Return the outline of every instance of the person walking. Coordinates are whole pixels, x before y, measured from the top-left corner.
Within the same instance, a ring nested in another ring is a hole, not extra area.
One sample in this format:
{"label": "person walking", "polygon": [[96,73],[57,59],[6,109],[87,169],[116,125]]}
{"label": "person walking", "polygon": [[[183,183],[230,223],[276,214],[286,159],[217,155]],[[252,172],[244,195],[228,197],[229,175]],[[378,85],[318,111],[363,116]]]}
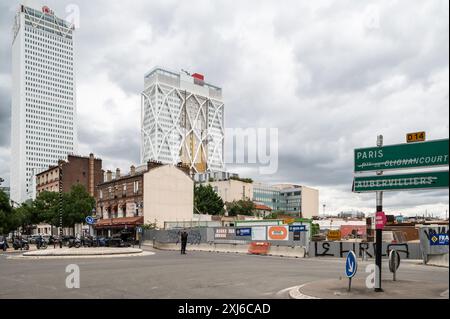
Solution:
{"label": "person walking", "polygon": [[188,234],[184,229],[180,236],[181,238],[181,254],[186,254],[186,249]]}

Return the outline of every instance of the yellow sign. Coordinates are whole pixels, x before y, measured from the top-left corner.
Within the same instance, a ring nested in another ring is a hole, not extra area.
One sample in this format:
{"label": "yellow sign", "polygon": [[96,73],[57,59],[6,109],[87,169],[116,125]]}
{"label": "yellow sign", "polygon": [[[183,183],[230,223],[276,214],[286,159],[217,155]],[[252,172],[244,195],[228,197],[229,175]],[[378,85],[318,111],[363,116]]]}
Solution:
{"label": "yellow sign", "polygon": [[425,141],[425,132],[423,131],[419,132],[409,133],[406,135],[406,139],[407,143],[418,142]]}
{"label": "yellow sign", "polygon": [[327,234],[327,240],[331,241],[340,240],[341,238],[341,231],[339,230],[329,230]]}
{"label": "yellow sign", "polygon": [[293,218],[286,218],[288,219],[283,219],[283,223],[286,224],[291,224],[295,222],[295,219]]}

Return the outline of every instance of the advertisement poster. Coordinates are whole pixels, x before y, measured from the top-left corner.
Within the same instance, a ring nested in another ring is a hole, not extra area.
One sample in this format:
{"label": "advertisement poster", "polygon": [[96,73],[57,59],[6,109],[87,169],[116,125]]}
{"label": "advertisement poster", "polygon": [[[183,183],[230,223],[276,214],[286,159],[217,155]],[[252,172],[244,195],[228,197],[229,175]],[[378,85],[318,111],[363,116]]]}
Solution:
{"label": "advertisement poster", "polygon": [[254,226],[253,228],[252,226],[251,237],[252,235],[252,240],[256,241],[261,240],[266,240],[266,227],[264,226]]}
{"label": "advertisement poster", "polygon": [[267,232],[268,240],[288,240],[289,238],[289,226],[269,226]]}

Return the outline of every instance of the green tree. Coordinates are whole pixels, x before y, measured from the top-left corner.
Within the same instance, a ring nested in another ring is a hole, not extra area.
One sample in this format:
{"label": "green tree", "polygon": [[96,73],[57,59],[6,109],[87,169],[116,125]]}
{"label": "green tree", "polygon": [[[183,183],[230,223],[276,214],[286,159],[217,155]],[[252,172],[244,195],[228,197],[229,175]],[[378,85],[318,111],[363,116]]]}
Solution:
{"label": "green tree", "polygon": [[201,184],[194,188],[194,208],[195,206],[194,214],[199,212],[202,214],[219,215],[223,210],[224,203],[223,201],[210,185],[205,186]]}
{"label": "green tree", "polygon": [[250,216],[254,214],[255,206],[255,205],[252,200],[247,199],[243,199],[243,200],[234,201],[230,203],[226,203],[229,217],[230,216],[245,215]]}
{"label": "green tree", "polygon": [[13,224],[13,210],[10,204],[8,197],[4,191],[0,189],[0,234],[6,234],[13,230],[14,225]]}
{"label": "green tree", "polygon": [[63,194],[63,227],[74,227],[75,223],[83,223],[86,217],[92,214],[92,211],[95,206],[95,199],[91,196],[89,194],[83,185],[77,184],[72,187],[70,193]]}

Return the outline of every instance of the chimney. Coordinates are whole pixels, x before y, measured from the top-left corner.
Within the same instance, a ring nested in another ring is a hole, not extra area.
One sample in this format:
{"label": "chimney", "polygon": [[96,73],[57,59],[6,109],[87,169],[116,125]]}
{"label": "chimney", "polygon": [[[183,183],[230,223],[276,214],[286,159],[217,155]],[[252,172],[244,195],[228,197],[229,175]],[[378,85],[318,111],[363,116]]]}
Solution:
{"label": "chimney", "polygon": [[107,170],[106,175],[106,181],[108,182],[112,180],[112,172],[111,170]]}
{"label": "chimney", "polygon": [[93,196],[94,196],[94,157],[93,153],[91,153],[89,154],[88,171],[88,190],[90,195]]}
{"label": "chimney", "polygon": [[148,161],[147,164],[147,170],[150,170],[156,167],[163,165],[161,162],[157,161]]}
{"label": "chimney", "polygon": [[130,175],[135,175],[135,167],[136,166],[132,165],[130,167]]}
{"label": "chimney", "polygon": [[116,169],[116,173],[115,177],[116,179],[120,178],[120,169],[118,168]]}

